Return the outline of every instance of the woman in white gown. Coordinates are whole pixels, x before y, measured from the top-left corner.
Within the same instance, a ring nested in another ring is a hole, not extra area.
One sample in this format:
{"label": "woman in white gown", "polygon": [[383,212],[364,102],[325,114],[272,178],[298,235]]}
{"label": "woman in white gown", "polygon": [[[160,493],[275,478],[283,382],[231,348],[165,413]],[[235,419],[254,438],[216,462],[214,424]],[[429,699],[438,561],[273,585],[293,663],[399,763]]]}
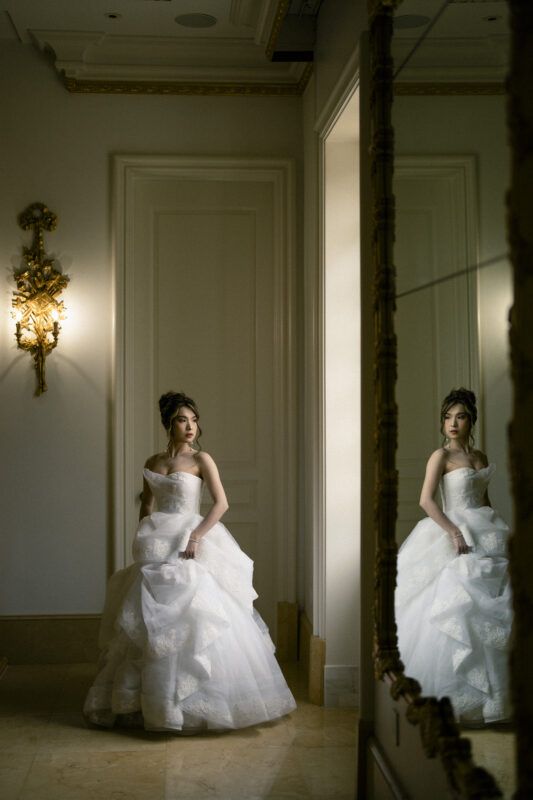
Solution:
{"label": "woman in white gown", "polygon": [[[399,550],[397,586],[395,600],[399,647],[406,674],[418,680],[425,695],[450,698],[457,719],[464,724],[476,725],[507,720],[509,716],[507,681],[507,647],[512,621],[511,599],[507,556],[508,526],[490,506],[487,488],[495,467],[489,464],[485,455],[473,447],[473,429],[477,416],[474,393],[463,388],[452,391],[445,399],[441,411],[441,427],[446,443],[432,454],[428,461],[419,504],[429,516],[419,522]],[[442,510],[434,499],[439,485],[442,499]]]}
{"label": "woman in white gown", "polygon": [[[207,453],[192,447],[200,434],[198,409],[192,399],[171,391],[160,398],[161,419],[170,439],[167,451],[150,457],[145,464],[140,521],[133,547],[134,564],[110,578],[99,643],[102,649],[98,675],[85,700],[84,713],[91,722],[110,728],[114,723],[143,724],[147,730],[191,732],[240,728],[271,720],[291,711],[297,706],[277,663],[267,627],[252,605],[256,595],[252,583],[253,564],[219,520],[228,506],[215,462]],[[199,515],[202,486],[206,485],[214,502],[205,518]]]}

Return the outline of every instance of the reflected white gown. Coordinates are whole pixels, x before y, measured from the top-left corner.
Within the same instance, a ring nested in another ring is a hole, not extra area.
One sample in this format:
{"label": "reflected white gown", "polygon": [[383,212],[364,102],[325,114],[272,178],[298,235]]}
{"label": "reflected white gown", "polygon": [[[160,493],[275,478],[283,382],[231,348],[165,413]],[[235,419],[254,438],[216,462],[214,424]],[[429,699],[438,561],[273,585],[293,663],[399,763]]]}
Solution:
{"label": "reflected white gown", "polygon": [[467,723],[479,724],[506,720],[509,716],[507,681],[507,647],[512,621],[511,598],[506,552],[509,528],[500,516],[490,507],[481,504],[495,466],[491,465],[478,471],[469,467],[456,469],[443,475],[440,484],[444,513],[458,526],[472,551],[457,557],[452,537],[429,518],[420,521],[400,548],[398,556],[398,574],[395,601],[400,653],[406,674],[419,680],[424,695],[450,697],[457,720]]}
{"label": "reflected white gown", "polygon": [[164,476],[145,469],[144,475],[154,494],[158,510],[140,522],[133,545],[134,565],[113,575],[109,584],[100,637],[102,652],[99,672],[85,702],[84,712],[91,722],[108,727],[114,724],[118,713],[142,717],[145,729],[185,731],[240,728],[274,719],[297,707],[274,656],[274,647],[265,624],[252,606],[256,595],[252,585],[253,562],[245,555],[223,524],[217,523],[200,541],[195,559],[184,559],[182,555],[190,535],[202,519],[199,512],[203,480],[189,473],[177,472]]}

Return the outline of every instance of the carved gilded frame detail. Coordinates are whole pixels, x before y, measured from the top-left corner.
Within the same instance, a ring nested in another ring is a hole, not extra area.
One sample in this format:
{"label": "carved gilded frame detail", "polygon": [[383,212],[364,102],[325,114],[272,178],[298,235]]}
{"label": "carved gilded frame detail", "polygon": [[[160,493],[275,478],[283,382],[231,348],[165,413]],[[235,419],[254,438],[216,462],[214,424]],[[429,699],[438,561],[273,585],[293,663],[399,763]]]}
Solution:
{"label": "carved gilded frame detail", "polygon": [[[392,186],[394,163],[394,133],[391,121],[393,94],[393,67],[391,49],[393,15],[402,0],[369,0],[371,76],[370,112],[371,118],[372,248],[374,282],[375,372],[375,445],[376,459],[375,514],[376,553],[375,563],[374,666],[376,679],[388,681],[392,700],[405,700],[407,720],[419,726],[423,749],[428,757],[439,757],[452,790],[459,797],[474,799],[502,797],[501,792],[489,772],[473,764],[470,741],[460,735],[449,700],[423,696],[417,681],[405,675],[398,648],[394,608],[394,592],[396,581],[396,527],[398,476],[395,462],[398,418],[395,394],[397,347],[394,325],[395,301],[394,233],[395,207]],[[527,459],[522,438],[525,430],[531,430],[530,410],[533,402],[533,340],[524,330],[533,299],[533,239],[530,221],[532,204],[527,205],[525,191],[532,197],[533,119],[531,92],[528,83],[533,65],[533,8],[520,0],[510,0],[513,29],[514,56],[509,84],[510,94],[511,143],[514,147],[514,173],[509,210],[511,250],[515,276],[515,297],[521,297],[521,306],[515,301],[511,333],[512,365],[516,399],[511,440],[516,521],[532,530],[533,504],[520,495],[518,477],[529,494],[533,479],[533,461],[530,448]],[[519,773],[521,753],[523,758],[522,771],[525,778],[527,760],[531,752],[533,736],[527,724],[531,710],[531,702],[523,713],[523,731],[517,714]],[[531,571],[531,543],[520,564],[516,534],[510,562],[514,586],[526,588],[524,575],[520,578],[519,569]],[[533,642],[529,616],[523,613],[521,633],[516,637],[512,657],[514,670],[518,665],[517,640]],[[515,707],[520,708],[524,692],[531,690],[514,682]],[[516,189],[526,159],[529,164],[529,182]],[[530,582],[525,607],[533,609],[533,590]],[[520,663],[520,672],[527,681],[527,659]],[[517,606],[515,610],[518,626],[521,612]],[[522,205],[523,224],[520,228],[520,201]],[[516,54],[522,52],[522,62]]]}
{"label": "carved gilded frame detail", "polygon": [[533,582],[530,577],[533,558],[533,506],[531,490],[533,483],[533,438],[531,421],[533,414],[533,337],[531,331],[531,310],[533,306],[533,229],[531,222],[533,207],[533,94],[531,86],[531,75],[533,71],[533,4],[528,0],[509,0],[511,35],[511,64],[508,82],[508,126],[511,151],[511,181],[507,201],[507,228],[511,262],[513,268],[514,300],[511,314],[510,339],[511,373],[513,388],[512,420],[509,431],[509,443],[514,512],[514,530],[510,548],[510,566],[514,603],[514,624],[511,657],[511,686],[517,749],[516,764],[517,768],[515,800],[526,800],[533,797],[533,688],[531,678],[531,666],[533,658]]}

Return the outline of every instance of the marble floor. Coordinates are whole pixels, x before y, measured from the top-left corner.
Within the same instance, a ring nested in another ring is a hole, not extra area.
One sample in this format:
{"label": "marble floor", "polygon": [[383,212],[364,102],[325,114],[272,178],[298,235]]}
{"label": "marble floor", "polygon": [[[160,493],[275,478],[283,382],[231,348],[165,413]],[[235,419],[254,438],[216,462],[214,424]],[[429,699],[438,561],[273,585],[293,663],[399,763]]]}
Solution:
{"label": "marble floor", "polygon": [[296,664],[288,664],[284,671],[298,703],[296,711],[276,722],[229,733],[183,737],[168,734],[150,734],[140,730],[99,730],[88,727],[81,713],[83,700],[94,673],[93,664],[10,666],[0,681],[0,797],[4,800],[154,800],[190,800],[216,798],[224,800],[303,799],[353,800],[355,792],[356,758],[356,714],[354,710],[317,707],[307,702],[303,678]]}
{"label": "marble floor", "polygon": [[463,729],[462,734],[471,741],[473,758],[476,765],[486,768],[495,779],[503,795],[503,800],[511,800],[516,789],[514,772],[516,755],[516,744],[514,731],[508,726],[502,725],[476,730]]}

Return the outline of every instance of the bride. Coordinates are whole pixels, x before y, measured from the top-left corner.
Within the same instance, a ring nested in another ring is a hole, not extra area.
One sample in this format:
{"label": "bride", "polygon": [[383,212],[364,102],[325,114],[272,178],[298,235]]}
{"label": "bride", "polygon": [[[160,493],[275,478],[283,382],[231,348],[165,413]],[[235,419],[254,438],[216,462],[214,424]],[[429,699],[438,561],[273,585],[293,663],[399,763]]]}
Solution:
{"label": "bride", "polygon": [[[162,423],[169,436],[168,450],[150,457],[146,462],[139,525],[133,545],[134,564],[114,574],[109,584],[100,635],[101,656],[98,675],[85,700],[84,713],[93,724],[109,727],[116,723],[143,724],[147,730],[189,732],[239,728],[271,720],[291,711],[297,706],[274,656],[274,647],[265,624],[252,605],[257,596],[252,585],[253,564],[219,520],[229,507],[215,462],[208,454],[193,446],[201,435],[198,410],[193,400],[181,393],[167,392],[159,400]],[[214,502],[205,518],[199,515],[201,493],[205,484]]]}
{"label": "bride", "polygon": [[[406,674],[418,680],[425,695],[449,696],[458,722],[475,725],[501,721],[509,718],[507,679],[507,646],[512,620],[510,588],[506,551],[509,528],[490,505],[487,488],[495,467],[488,464],[485,454],[474,448],[473,430],[477,417],[476,400],[473,392],[462,388],[450,392],[443,402],[441,412],[441,430],[446,443],[429,457],[419,503],[429,516],[419,522],[399,550],[397,585],[395,600],[399,647]],[[439,486],[442,499],[442,511],[434,498]]]}

